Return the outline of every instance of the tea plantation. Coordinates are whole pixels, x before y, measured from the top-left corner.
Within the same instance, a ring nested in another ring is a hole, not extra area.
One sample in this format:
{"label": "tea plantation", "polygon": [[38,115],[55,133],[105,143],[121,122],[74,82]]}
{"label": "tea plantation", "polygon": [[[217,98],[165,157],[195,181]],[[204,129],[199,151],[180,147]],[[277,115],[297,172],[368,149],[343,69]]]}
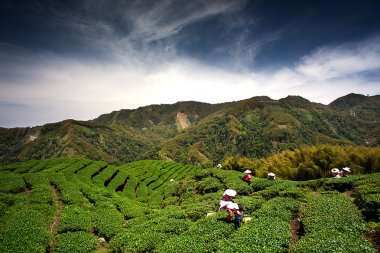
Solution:
{"label": "tea plantation", "polygon": [[[104,162],[75,158],[59,158],[0,166],[0,252],[55,252],[59,253],[90,252],[234,252],[252,252],[259,253],[282,252],[306,253],[313,252],[379,252],[380,173],[363,175],[354,175],[342,179],[327,178],[308,181],[268,180],[254,177],[250,186],[241,180],[241,172],[213,168],[205,169],[177,163],[152,160],[139,161],[118,166],[109,165]],[[225,223],[226,211],[218,211],[219,199],[227,188],[237,190],[236,202],[244,205],[245,216],[253,218],[238,229],[231,223]]]}

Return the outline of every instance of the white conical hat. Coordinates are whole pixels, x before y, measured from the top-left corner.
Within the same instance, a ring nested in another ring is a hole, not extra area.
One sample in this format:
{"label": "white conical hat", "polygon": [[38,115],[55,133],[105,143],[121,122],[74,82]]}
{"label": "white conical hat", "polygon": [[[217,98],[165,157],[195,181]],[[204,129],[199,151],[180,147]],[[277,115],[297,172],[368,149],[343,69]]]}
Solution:
{"label": "white conical hat", "polygon": [[237,203],[230,203],[227,205],[227,209],[239,209],[239,207]]}
{"label": "white conical hat", "polygon": [[341,169],[348,172],[352,172],[351,171],[349,167],[345,167]]}
{"label": "white conical hat", "polygon": [[330,171],[333,173],[338,173],[339,171],[339,169],[338,168],[334,168]]}
{"label": "white conical hat", "polygon": [[271,172],[267,174],[269,175],[267,176],[275,176],[275,174]]}
{"label": "white conical hat", "polygon": [[252,172],[249,170],[245,170],[244,173],[246,174],[250,174]]}
{"label": "white conical hat", "polygon": [[238,194],[237,193],[236,191],[231,189],[227,189],[224,193],[226,195],[231,196],[229,197],[234,197]]}

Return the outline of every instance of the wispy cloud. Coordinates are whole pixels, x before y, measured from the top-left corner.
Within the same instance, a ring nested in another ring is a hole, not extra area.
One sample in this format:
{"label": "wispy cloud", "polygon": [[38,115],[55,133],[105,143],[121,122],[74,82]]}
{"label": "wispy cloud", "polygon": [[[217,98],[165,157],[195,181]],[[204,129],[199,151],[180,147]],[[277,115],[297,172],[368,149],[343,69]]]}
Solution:
{"label": "wispy cloud", "polygon": [[[183,1],[180,6],[177,1],[151,1],[151,6],[139,5],[142,1],[133,1],[121,2],[111,9],[107,2],[99,0],[90,5],[83,5],[84,13],[92,13],[87,16],[69,9],[63,11],[54,5],[49,9],[58,15],[51,25],[57,25],[65,31],[71,39],[84,45],[81,49],[90,48],[105,58],[85,58],[80,53],[67,55],[48,50],[35,52],[0,43],[0,63],[2,63],[0,83],[0,126],[22,126],[42,124],[70,118],[86,120],[94,118],[101,114],[125,108],[134,108],[151,104],[174,103],[178,101],[191,100],[213,103],[217,103],[243,99],[254,96],[265,95],[277,99],[291,95],[299,95],[315,102],[328,103],[338,97],[352,92],[375,95],[380,93],[380,78],[378,74],[380,70],[380,35],[365,40],[320,47],[301,58],[291,66],[285,66],[269,71],[260,71],[244,67],[253,62],[263,46],[282,37],[281,31],[269,33],[261,38],[252,37],[252,33],[243,29],[253,29],[258,25],[254,19],[238,18],[224,26],[231,40],[215,50],[221,55],[226,54],[229,65],[220,66],[177,53],[178,34],[185,31],[187,27],[208,18],[233,12],[243,6],[244,1]],[[231,32],[237,27],[243,28],[236,33]]]}
{"label": "wispy cloud", "polygon": [[[292,68],[285,68],[269,73],[264,72],[236,73],[204,64],[189,58],[173,58],[171,62],[163,61],[160,66],[157,58],[152,68],[147,68],[143,60],[138,59],[119,61],[112,64],[88,63],[59,57],[46,59],[43,64],[34,66],[30,71],[34,73],[35,78],[1,85],[0,101],[21,101],[31,107],[49,107],[43,109],[44,113],[52,116],[53,112],[47,113],[48,109],[67,111],[64,117],[70,118],[69,114],[81,119],[89,119],[108,112],[124,108],[133,108],[150,104],[171,103],[186,100],[192,100],[215,103],[237,100],[259,95],[267,95],[275,99],[281,98],[289,95],[300,95],[315,102],[328,103],[338,97],[351,92],[374,95],[380,92],[379,80],[367,80],[365,75],[360,74],[370,71],[380,71],[380,56],[377,45],[378,37],[353,44],[346,44],[322,48],[309,55],[304,57]],[[39,113],[29,113],[28,117],[40,117]],[[357,66],[356,62],[362,63]]]}

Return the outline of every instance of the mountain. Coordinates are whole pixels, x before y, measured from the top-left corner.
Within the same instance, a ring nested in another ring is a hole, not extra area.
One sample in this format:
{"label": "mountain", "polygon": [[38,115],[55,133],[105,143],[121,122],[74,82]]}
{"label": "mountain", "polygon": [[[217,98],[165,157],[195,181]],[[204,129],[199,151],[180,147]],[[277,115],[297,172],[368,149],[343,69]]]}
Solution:
{"label": "mountain", "polygon": [[204,166],[212,166],[229,156],[243,156],[251,158],[262,158],[283,150],[293,150],[301,146],[323,144],[341,145],[345,144],[371,146],[380,146],[380,130],[378,124],[380,120],[380,96],[366,96],[355,94],[350,94],[334,101],[328,105],[311,102],[299,96],[290,96],[277,100],[262,96],[239,101],[217,104],[212,104],[190,101],[171,104],[151,105],[132,110],[121,110],[102,115],[92,121],[80,121],[70,120],[29,128],[0,128],[0,163],[6,163],[54,157],[84,157],[116,164],[145,159],[162,159]]}

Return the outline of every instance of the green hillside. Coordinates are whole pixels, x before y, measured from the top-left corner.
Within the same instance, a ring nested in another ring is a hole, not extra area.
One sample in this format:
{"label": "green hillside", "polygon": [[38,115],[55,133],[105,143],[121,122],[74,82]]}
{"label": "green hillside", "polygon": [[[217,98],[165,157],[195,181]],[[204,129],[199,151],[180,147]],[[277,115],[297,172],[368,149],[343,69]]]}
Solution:
{"label": "green hillside", "polygon": [[[157,160],[138,161],[117,166],[82,158],[57,158],[44,160],[37,160],[0,166],[0,252],[190,252],[256,252],[260,253],[283,252],[379,252],[380,174],[353,175],[346,178],[325,178],[307,181],[296,181],[284,180],[270,181],[254,176],[250,186],[241,180],[242,172],[212,168],[203,169],[195,166]],[[235,229],[233,224],[225,221],[226,211],[218,211],[219,200],[224,190],[229,188],[238,191],[235,201],[244,205],[245,216],[253,219],[242,224],[241,228]]]}
{"label": "green hillside", "polygon": [[114,165],[145,159],[156,159],[179,162],[205,167],[213,166],[232,156],[242,156],[251,159],[264,158],[281,151],[292,150],[302,147],[325,144],[334,145],[348,145],[378,147],[380,143],[380,110],[380,96],[369,97],[355,94],[350,94],[327,105],[313,103],[301,97],[291,96],[278,100],[273,100],[267,97],[255,97],[244,100],[220,104],[211,104],[195,102],[180,102],[170,105],[151,105],[132,110],[122,110],[102,115],[91,121],[66,120],[37,127],[25,128],[0,129],[0,164],[39,159],[62,157],[84,157],[96,160],[103,160]]}

